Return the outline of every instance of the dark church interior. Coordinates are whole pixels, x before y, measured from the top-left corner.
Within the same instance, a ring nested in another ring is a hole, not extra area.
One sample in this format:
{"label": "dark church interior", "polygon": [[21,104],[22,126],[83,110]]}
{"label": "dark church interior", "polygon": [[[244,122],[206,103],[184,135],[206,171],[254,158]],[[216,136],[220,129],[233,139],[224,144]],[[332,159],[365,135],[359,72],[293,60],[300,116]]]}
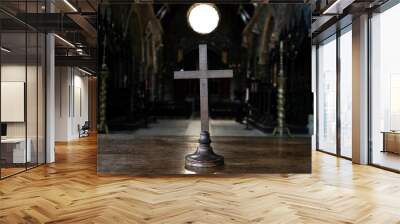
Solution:
{"label": "dark church interior", "polygon": [[198,45],[205,42],[208,46],[208,69],[232,69],[234,74],[232,79],[209,79],[209,92],[210,118],[232,119],[271,134],[277,123],[277,99],[278,75],[280,71],[280,42],[283,42],[284,50],[283,72],[286,78],[285,97],[285,122],[293,134],[309,134],[309,117],[312,113],[310,38],[309,34],[310,22],[310,9],[305,5],[283,5],[221,4],[217,5],[222,19],[214,32],[206,35],[198,34],[191,29],[186,19],[187,13],[192,4],[126,4],[100,4],[99,13],[99,36],[98,40],[99,50],[99,72],[104,62],[109,72],[105,90],[104,115],[107,131],[133,130],[145,127],[147,124],[163,118],[186,119],[199,116],[199,80],[174,80],[173,71],[198,70]]}
{"label": "dark church interior", "polygon": [[[108,3],[99,5],[98,22],[99,117],[98,130],[98,173],[138,175],[147,174],[157,175],[218,173],[222,174],[287,172],[292,173],[311,173],[311,156],[309,148],[311,144],[313,102],[311,88],[311,70],[310,7],[306,4],[290,5],[284,4],[187,4]],[[206,33],[195,29],[191,15],[198,5],[208,7],[216,14],[208,14],[210,18],[198,17],[200,22],[209,21],[212,15],[219,19],[213,29]],[[227,76],[218,76],[225,71]]]}

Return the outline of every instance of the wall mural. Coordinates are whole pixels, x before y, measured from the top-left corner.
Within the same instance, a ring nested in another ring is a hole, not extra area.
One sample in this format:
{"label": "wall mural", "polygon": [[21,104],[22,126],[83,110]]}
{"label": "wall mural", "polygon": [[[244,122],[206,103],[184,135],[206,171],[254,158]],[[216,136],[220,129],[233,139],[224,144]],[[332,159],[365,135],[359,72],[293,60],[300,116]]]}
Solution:
{"label": "wall mural", "polygon": [[311,133],[309,119],[313,111],[313,102],[311,88],[311,40],[310,36],[311,10],[308,4],[212,4],[208,3],[180,4],[121,3],[117,4],[109,3],[100,4],[98,20],[99,101],[98,172],[116,174],[191,174],[260,173],[311,173]]}

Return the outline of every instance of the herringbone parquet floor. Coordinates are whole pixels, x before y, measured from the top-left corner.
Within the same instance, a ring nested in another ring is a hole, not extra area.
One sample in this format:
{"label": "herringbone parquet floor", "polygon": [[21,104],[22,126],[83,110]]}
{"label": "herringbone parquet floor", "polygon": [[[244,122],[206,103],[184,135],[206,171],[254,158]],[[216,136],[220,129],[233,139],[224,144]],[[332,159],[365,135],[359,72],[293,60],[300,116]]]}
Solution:
{"label": "herringbone parquet floor", "polygon": [[96,142],[93,137],[78,142],[57,145],[57,163],[40,167],[22,174],[0,181],[0,223],[153,223],[210,223],[214,224],[235,223],[368,223],[375,224],[400,223],[400,175],[367,166],[353,165],[348,161],[317,152],[313,152],[313,175],[268,175],[225,177],[171,177],[147,178],[96,176]]}

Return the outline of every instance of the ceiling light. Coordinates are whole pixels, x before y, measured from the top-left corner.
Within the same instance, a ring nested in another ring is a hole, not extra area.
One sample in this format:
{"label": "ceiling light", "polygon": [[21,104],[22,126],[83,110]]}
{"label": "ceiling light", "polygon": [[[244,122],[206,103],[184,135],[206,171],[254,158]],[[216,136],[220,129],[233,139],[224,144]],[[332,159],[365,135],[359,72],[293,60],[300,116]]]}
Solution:
{"label": "ceiling light", "polygon": [[324,10],[322,14],[326,15],[331,14],[342,14],[344,9],[346,8],[354,2],[356,0],[337,0],[331,4],[328,8]]}
{"label": "ceiling light", "polygon": [[192,29],[196,32],[202,34],[206,34],[210,33],[217,28],[218,24],[219,24],[220,16],[217,7],[213,4],[203,3],[199,3],[201,4],[195,4],[192,6],[190,8],[187,15],[189,24]]}
{"label": "ceiling light", "polygon": [[67,0],[63,0],[65,4],[67,4],[74,12],[78,12],[78,10]]}
{"label": "ceiling light", "polygon": [[78,67],[78,70],[85,74],[89,75],[90,76],[93,74],[83,69]]}
{"label": "ceiling light", "polygon": [[9,53],[12,51],[4,47],[1,47],[1,49],[0,47],[1,51],[8,53]]}
{"label": "ceiling light", "polygon": [[62,37],[56,34],[53,35],[63,42],[69,46],[73,48],[75,48],[75,45],[68,41]]}

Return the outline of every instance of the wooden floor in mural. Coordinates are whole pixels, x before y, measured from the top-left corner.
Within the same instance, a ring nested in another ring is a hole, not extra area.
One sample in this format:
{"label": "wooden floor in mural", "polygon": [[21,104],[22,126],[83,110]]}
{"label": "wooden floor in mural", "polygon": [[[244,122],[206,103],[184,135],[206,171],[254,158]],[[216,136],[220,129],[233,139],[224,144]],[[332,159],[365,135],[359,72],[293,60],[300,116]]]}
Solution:
{"label": "wooden floor in mural", "polygon": [[92,136],[78,141],[65,144],[57,144],[57,163],[40,167],[0,181],[0,223],[174,223],[347,223],[400,223],[400,175],[372,167],[355,165],[349,161],[318,152],[313,152],[313,174],[267,175],[242,175],[227,177],[165,177],[139,178],[123,176],[97,176],[96,171],[96,138]]}
{"label": "wooden floor in mural", "polygon": [[97,171],[103,174],[148,175],[187,175],[198,174],[203,175],[213,173],[222,175],[239,174],[293,173],[311,173],[311,137],[306,135],[295,135],[289,138],[278,138],[254,128],[248,127],[230,119],[210,119],[211,146],[214,152],[224,157],[224,166],[204,169],[195,169],[185,166],[185,156],[195,152],[198,145],[201,124],[200,119],[160,119],[144,128],[132,131],[123,131],[106,134],[98,135]]}

